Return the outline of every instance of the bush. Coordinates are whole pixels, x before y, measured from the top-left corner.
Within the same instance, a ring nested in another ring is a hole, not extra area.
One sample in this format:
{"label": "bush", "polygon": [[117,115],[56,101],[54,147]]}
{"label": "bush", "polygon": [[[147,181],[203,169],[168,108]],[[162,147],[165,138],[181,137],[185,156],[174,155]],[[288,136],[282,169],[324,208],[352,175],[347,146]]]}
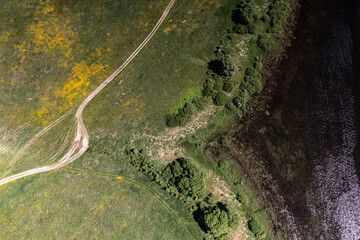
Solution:
{"label": "bush", "polygon": [[220,59],[213,60],[209,62],[209,69],[210,69],[219,75],[224,76],[233,76],[238,70],[238,68],[235,60],[232,55],[228,54],[224,54]]}
{"label": "bush", "polygon": [[222,70],[221,75],[228,76],[233,76],[238,70],[236,62],[234,58],[230,54],[226,54],[222,59]]}
{"label": "bush", "polygon": [[224,86],[224,77],[218,77],[216,80],[215,84],[214,89],[213,95],[222,90]]}
{"label": "bush", "polygon": [[261,79],[261,77],[255,77],[253,80],[252,85],[253,85],[255,89],[254,93],[258,94],[261,93],[262,89],[263,89],[263,85]]}
{"label": "bush", "polygon": [[247,225],[249,230],[253,233],[255,237],[257,237],[261,235],[263,231],[259,223],[253,218],[252,218],[249,220]]}
{"label": "bush", "polygon": [[135,167],[137,168],[146,176],[151,180],[155,180],[157,178],[158,172],[154,170],[154,165],[146,159],[144,155],[142,150],[138,151],[137,149],[130,149],[132,150],[126,149],[125,152],[130,158],[130,164]]}
{"label": "bush", "polygon": [[206,232],[212,235],[216,238],[221,238],[227,236],[230,229],[239,226],[239,217],[235,209],[228,206],[220,202],[219,202],[214,206],[208,206],[208,204],[203,204],[203,206],[200,206],[198,210],[194,214],[195,220],[199,223],[200,227]]}
{"label": "bush", "polygon": [[202,195],[204,191],[204,177],[201,171],[193,165],[185,158],[179,158],[174,161],[166,166],[163,170],[161,174],[164,180],[165,180],[170,184],[168,185],[174,187],[183,195],[194,199],[198,199]]}
{"label": "bush", "polygon": [[257,28],[255,24],[249,24],[247,28],[249,34],[255,34],[257,30]]}
{"label": "bush", "polygon": [[291,10],[290,6],[289,1],[283,0],[278,0],[280,1],[275,1],[270,5],[269,10],[270,23],[270,27],[267,31],[271,33],[276,37],[278,37],[282,34],[284,25],[287,23],[287,19],[289,18],[290,10]]}
{"label": "bush", "polygon": [[226,209],[228,216],[228,220],[229,218],[228,224],[230,228],[235,228],[239,226],[240,222],[239,216],[236,212],[236,209],[233,207],[226,205]]}
{"label": "bush", "polygon": [[245,71],[245,75],[248,76],[254,76],[256,73],[256,69],[255,68],[250,66],[251,67],[247,67],[247,69]]}
{"label": "bush", "polygon": [[238,109],[237,108],[232,101],[229,101],[229,102],[225,104],[225,108],[232,112],[234,112]]}
{"label": "bush", "polygon": [[262,62],[258,61],[254,63],[254,67],[258,72],[262,72],[261,71],[263,67],[263,66]]}
{"label": "bush", "polygon": [[274,42],[270,34],[268,33],[264,33],[266,34],[260,34],[257,41],[258,46],[264,51],[270,51],[272,46]]}
{"label": "bush", "polygon": [[223,91],[219,91],[216,96],[215,96],[213,100],[214,104],[218,106],[222,106],[226,104],[229,100],[229,98]]}
{"label": "bush", "polygon": [[272,4],[271,4],[269,10],[270,8],[269,14],[271,22],[271,26],[275,28],[279,29],[285,24],[286,20],[288,17],[291,9],[288,1],[282,0],[280,1],[276,1]]}
{"label": "bush", "polygon": [[166,117],[166,126],[171,127],[182,126],[184,125],[191,119],[192,115],[196,113],[197,112],[197,108],[196,107],[192,102],[189,102],[185,104],[185,105],[181,110],[180,108],[177,114],[167,114]]}
{"label": "bush", "polygon": [[230,92],[233,90],[235,83],[233,78],[225,78],[223,81],[223,88],[222,88],[224,91],[229,93]]}
{"label": "bush", "polygon": [[201,220],[206,232],[214,236],[215,237],[219,237],[225,235],[227,235],[230,229],[229,226],[229,221],[227,213],[216,206],[211,208],[205,209]]}
{"label": "bush", "polygon": [[249,100],[250,98],[250,94],[245,90],[238,95],[240,96],[235,97],[233,101],[234,105],[238,108],[240,109],[244,109],[246,104]]}
{"label": "bush", "polygon": [[196,107],[192,102],[187,102],[189,103],[186,103],[183,109],[183,113],[186,115],[191,117],[191,115],[195,114],[197,112],[197,108]]}
{"label": "bush", "polygon": [[261,18],[261,20],[265,23],[269,23],[270,22],[270,18],[268,14],[264,14]]}
{"label": "bush", "polygon": [[218,161],[218,167],[221,169],[227,169],[230,165],[229,161],[224,159],[222,159]]}
{"label": "bush", "polygon": [[233,32],[239,34],[244,34],[248,33],[248,28],[244,25],[240,24],[236,24],[233,28]]}
{"label": "bush", "polygon": [[200,96],[196,96],[193,100],[193,102],[192,102],[198,110],[203,110],[205,107],[207,103],[207,99],[205,98]]}
{"label": "bush", "polygon": [[249,3],[244,1],[236,6],[238,7],[237,9],[233,11],[232,16],[233,21],[237,24],[241,24],[246,25],[253,23],[257,18],[257,14],[255,6],[252,2]]}
{"label": "bush", "polygon": [[204,86],[204,87],[202,91],[202,95],[205,96],[211,96],[213,92],[213,89],[215,84],[215,80],[211,78],[209,78],[205,81]]}

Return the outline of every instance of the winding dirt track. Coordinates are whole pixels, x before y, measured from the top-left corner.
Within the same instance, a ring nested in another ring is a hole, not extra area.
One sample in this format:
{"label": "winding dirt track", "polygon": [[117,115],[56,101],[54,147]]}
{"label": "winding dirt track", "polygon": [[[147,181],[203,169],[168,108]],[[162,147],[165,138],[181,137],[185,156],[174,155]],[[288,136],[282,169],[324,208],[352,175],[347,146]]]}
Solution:
{"label": "winding dirt track", "polygon": [[[44,172],[46,172],[58,169],[67,165],[74,161],[78,158],[88,149],[89,141],[89,135],[83,121],[82,115],[83,111],[89,102],[104,88],[129,64],[151,39],[157,31],[164,20],[168,14],[173,5],[176,0],[171,0],[170,2],[155,26],[149,34],[145,39],[138,47],[126,60],[122,65],[103,82],[83,101],[77,110],[75,117],[76,125],[76,135],[74,140],[72,144],[65,155],[56,163],[52,165],[46,166],[41,167],[33,169],[17,174],[10,176],[0,180],[0,186],[15,180],[28,176]],[[49,126],[44,129],[35,136],[37,136],[54,124],[50,124]]]}

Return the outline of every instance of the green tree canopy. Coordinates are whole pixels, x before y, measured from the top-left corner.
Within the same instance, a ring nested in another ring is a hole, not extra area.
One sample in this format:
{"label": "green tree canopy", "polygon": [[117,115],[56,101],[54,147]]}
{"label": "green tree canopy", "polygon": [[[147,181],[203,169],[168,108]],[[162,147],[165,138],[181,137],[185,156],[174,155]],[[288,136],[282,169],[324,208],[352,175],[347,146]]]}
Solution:
{"label": "green tree canopy", "polygon": [[208,209],[204,211],[203,222],[204,220],[204,225],[208,233],[212,234],[214,237],[218,237],[229,234],[228,233],[230,228],[229,227],[229,221],[228,216],[226,212],[221,210],[219,207],[215,206],[215,207]]}
{"label": "green tree canopy", "polygon": [[236,6],[238,7],[237,9],[233,11],[232,17],[233,21],[237,24],[240,24],[247,25],[252,23],[258,18],[255,6],[253,2],[242,1],[241,3]]}
{"label": "green tree canopy", "polygon": [[201,171],[187,160],[188,159],[183,158],[179,158],[174,161],[166,166],[162,172],[162,176],[165,180],[169,182],[169,184],[176,187],[180,193],[184,195],[192,198],[197,199],[203,194],[204,188],[204,177]]}

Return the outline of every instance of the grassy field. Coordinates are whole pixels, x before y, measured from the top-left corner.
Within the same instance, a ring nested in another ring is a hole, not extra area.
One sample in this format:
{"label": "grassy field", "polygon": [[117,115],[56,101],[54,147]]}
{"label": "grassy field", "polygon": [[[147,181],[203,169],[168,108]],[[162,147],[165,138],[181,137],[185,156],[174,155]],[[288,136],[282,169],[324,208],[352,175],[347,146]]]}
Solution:
{"label": "grassy field", "polygon": [[151,188],[139,182],[116,175],[102,174],[73,169],[66,169],[59,171],[32,177],[1,187],[1,196],[0,205],[1,209],[0,226],[2,230],[0,234],[0,239],[200,239],[201,233],[195,223],[187,219],[192,219],[184,213],[179,214],[174,203],[173,199],[166,199]]}
{"label": "grassy field", "polygon": [[[24,179],[0,188],[1,195],[0,202],[0,238],[7,239],[97,239],[191,239],[189,233],[196,239],[200,239],[203,233],[181,203],[147,180],[131,167],[123,152],[128,143],[135,144],[145,134],[156,135],[165,130],[164,117],[167,111],[187,93],[196,89],[204,81],[207,63],[226,30],[235,1],[205,0],[190,1],[177,0],[169,15],[156,35],[130,65],[90,103],[84,112],[84,120],[90,135],[90,149],[68,168],[52,173],[42,174]],[[168,3],[168,0],[100,1],[45,0],[35,3],[31,1],[11,1],[0,0],[0,124],[0,178],[28,169],[56,162],[63,152],[63,147],[70,145],[74,132],[74,111],[81,101],[125,60],[149,33]],[[69,116],[30,145],[25,145],[41,128],[68,112]]]}
{"label": "grassy field", "polygon": [[[39,6],[22,2],[1,9],[4,24],[2,31],[6,35],[9,31],[9,37],[1,43],[1,52],[15,52],[3,58],[0,64],[0,77],[4,82],[0,87],[1,95],[0,107],[2,114],[0,121],[5,128],[3,134],[31,121],[26,128],[2,142],[3,148],[14,150],[22,147],[26,141],[32,138],[34,132],[78,105],[86,96],[93,89],[108,75],[119,66],[144,38],[151,29],[165,7],[168,1],[143,1],[120,1],[118,8],[110,7],[115,3],[100,4],[95,1],[61,1],[59,2],[47,2]],[[152,134],[164,129],[164,116],[167,110],[177,102],[186,92],[199,86],[204,80],[207,62],[226,29],[229,19],[223,15],[230,15],[230,10],[234,5],[232,0],[226,2],[201,0],[193,2],[185,1],[177,1],[163,26],[146,47],[128,67],[102,92],[89,104],[84,113],[85,123],[90,132],[90,141],[99,134],[104,137],[109,133],[116,134],[118,138],[130,140],[146,132]],[[60,31],[57,26],[47,26],[46,14],[56,22],[62,19],[69,22],[66,26],[74,32],[72,44],[63,46],[64,40],[49,50],[46,46],[50,43],[37,41],[43,35],[38,36],[34,31],[36,23],[44,36],[63,35],[66,31]],[[21,12],[27,10],[29,17],[28,24],[24,24],[14,16],[14,6]],[[24,53],[17,49],[19,44],[25,44]],[[62,55],[65,47],[69,53],[69,57]],[[8,64],[17,64],[15,69],[9,68]],[[16,62],[17,58],[24,58],[23,62]],[[3,160],[0,164],[6,165],[9,161]],[[99,4],[102,15],[96,9]],[[52,11],[46,8],[55,7]],[[0,153],[7,155],[5,150]],[[123,80],[123,85],[117,84]],[[16,77],[20,73],[24,75]]]}

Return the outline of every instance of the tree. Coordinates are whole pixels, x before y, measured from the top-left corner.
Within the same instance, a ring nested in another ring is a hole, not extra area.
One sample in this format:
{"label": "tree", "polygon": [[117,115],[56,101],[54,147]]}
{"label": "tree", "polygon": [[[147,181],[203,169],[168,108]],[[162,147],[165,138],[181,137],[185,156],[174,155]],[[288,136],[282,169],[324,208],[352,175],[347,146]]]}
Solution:
{"label": "tree", "polygon": [[248,222],[248,228],[255,236],[256,237],[262,234],[263,231],[261,227],[257,221],[253,218],[251,218]]}
{"label": "tree", "polygon": [[267,33],[263,34],[260,34],[257,41],[258,46],[264,51],[270,51],[272,46],[274,42],[272,37],[271,34]]}
{"label": "tree", "polygon": [[209,68],[213,71],[219,75],[224,76],[233,76],[238,70],[238,68],[235,59],[229,54],[224,54],[220,59],[212,60],[209,64]]}
{"label": "tree", "polygon": [[215,85],[215,80],[212,78],[207,78],[205,82],[203,86],[204,86],[203,90],[202,91],[202,95],[205,96],[209,96],[213,93],[213,89]]}
{"label": "tree", "polygon": [[232,16],[233,21],[237,24],[241,24],[246,25],[253,23],[257,18],[257,14],[255,6],[252,1],[250,3],[243,1],[242,3],[238,4],[237,9],[233,11]]}
{"label": "tree", "polygon": [[255,24],[249,24],[247,28],[248,29],[248,33],[251,34],[255,34],[257,30],[257,28]]}
{"label": "tree", "polygon": [[170,186],[174,186],[182,195],[193,198],[193,199],[197,199],[203,194],[204,188],[204,178],[202,172],[188,161],[187,159],[183,158],[179,158],[174,161],[166,166],[163,170],[161,174],[164,179],[168,182]]}
{"label": "tree", "polygon": [[244,25],[240,24],[236,24],[233,28],[233,32],[239,34],[246,34],[248,32],[248,28]]}
{"label": "tree", "polygon": [[185,124],[191,119],[192,115],[196,113],[197,111],[197,109],[195,105],[191,102],[186,102],[183,108],[179,109],[177,114],[167,114],[166,117],[166,126],[171,127],[181,126]]}
{"label": "tree", "polygon": [[250,97],[250,93],[249,95],[248,91],[245,90],[241,92],[238,96],[233,99],[233,102],[236,107],[240,109],[243,109],[248,101],[249,101]]}
{"label": "tree", "polygon": [[221,202],[217,202],[215,206],[210,206],[208,202],[203,202],[198,205],[198,210],[194,212],[194,216],[200,227],[206,232],[212,235],[217,239],[227,236],[228,233],[231,228],[236,228],[239,224],[239,217],[237,212],[235,208],[229,206]]}
{"label": "tree", "polygon": [[206,209],[203,214],[203,223],[205,228],[207,232],[211,234],[215,237],[219,237],[228,234],[230,228],[229,227],[229,221],[228,216],[226,212],[221,210],[219,207],[215,206],[216,207]]}
{"label": "tree", "polygon": [[221,75],[228,76],[233,76],[238,70],[238,68],[235,59],[230,54],[226,54],[222,59],[222,68]]}
{"label": "tree", "polygon": [[222,106],[226,104],[229,100],[229,98],[223,91],[219,91],[215,97],[214,98],[214,104],[218,106]]}

